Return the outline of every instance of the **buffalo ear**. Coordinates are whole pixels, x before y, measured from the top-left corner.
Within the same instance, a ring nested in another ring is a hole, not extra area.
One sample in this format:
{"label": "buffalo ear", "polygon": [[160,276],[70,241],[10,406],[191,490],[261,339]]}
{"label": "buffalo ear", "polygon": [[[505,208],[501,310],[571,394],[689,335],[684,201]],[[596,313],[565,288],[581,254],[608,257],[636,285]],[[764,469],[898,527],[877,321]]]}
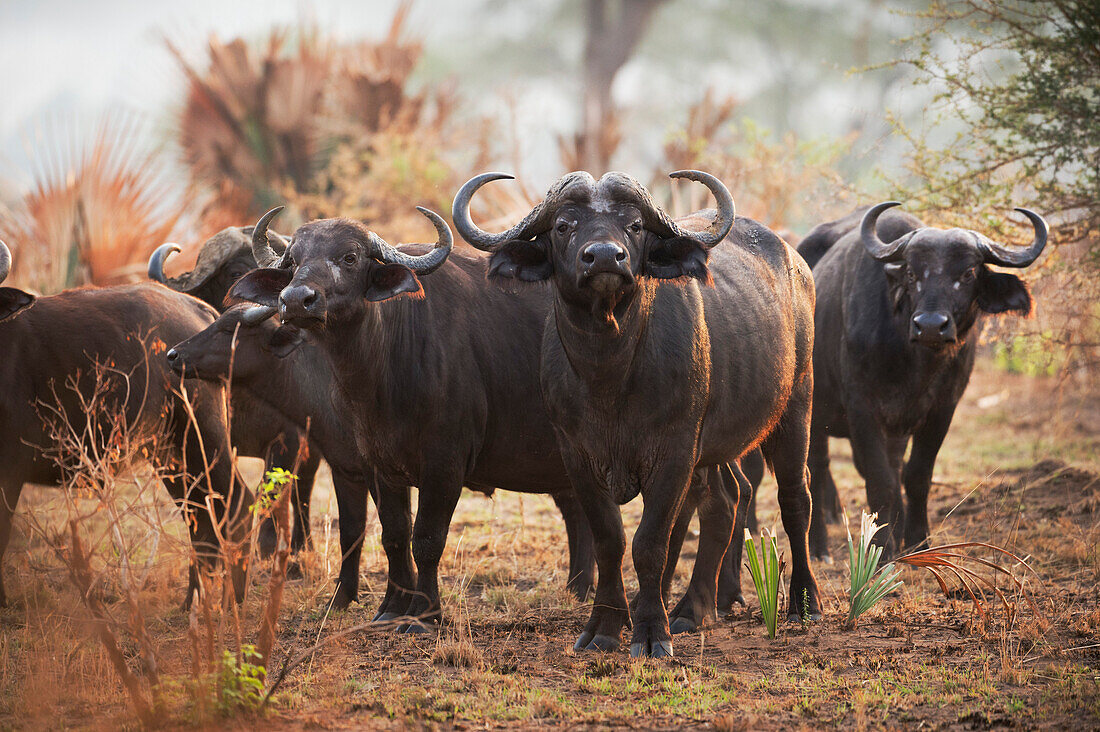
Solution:
{"label": "buffalo ear", "polygon": [[371,301],[382,301],[404,294],[408,294],[415,298],[423,298],[423,290],[419,280],[412,270],[402,264],[384,264],[373,267],[369,275],[369,283],[363,294],[364,298]]}
{"label": "buffalo ear", "polygon": [[660,279],[694,278],[706,285],[712,285],[713,281],[707,263],[709,253],[707,249],[693,239],[680,237],[656,238],[648,246],[643,271],[645,275]]}
{"label": "buffalo ear", "polygon": [[286,325],[281,325],[272,335],[265,348],[269,352],[279,358],[285,358],[299,348],[305,342],[306,336],[300,329]]}
{"label": "buffalo ear", "polygon": [[1026,316],[1031,313],[1033,301],[1026,284],[1016,276],[1007,273],[993,272],[986,270],[979,275],[977,290],[977,302],[982,311],[990,313],[1016,312]]}
{"label": "buffalo ear", "polygon": [[15,316],[24,310],[34,305],[37,299],[34,295],[15,288],[4,287],[0,287],[0,322],[3,322]]}
{"label": "buffalo ear", "polygon": [[516,240],[509,241],[493,252],[489,260],[488,279],[516,279],[527,282],[544,281],[553,275],[553,267],[547,255],[546,243],[539,238],[534,241]]}
{"label": "buffalo ear", "polygon": [[892,304],[896,311],[901,305],[905,293],[905,280],[907,267],[905,263],[901,262],[888,262],[883,264],[883,268],[887,277],[888,287]]}
{"label": "buffalo ear", "polygon": [[262,268],[253,270],[235,282],[226,297],[226,306],[243,302],[251,302],[272,307],[277,307],[281,291],[289,285],[294,273],[288,269]]}

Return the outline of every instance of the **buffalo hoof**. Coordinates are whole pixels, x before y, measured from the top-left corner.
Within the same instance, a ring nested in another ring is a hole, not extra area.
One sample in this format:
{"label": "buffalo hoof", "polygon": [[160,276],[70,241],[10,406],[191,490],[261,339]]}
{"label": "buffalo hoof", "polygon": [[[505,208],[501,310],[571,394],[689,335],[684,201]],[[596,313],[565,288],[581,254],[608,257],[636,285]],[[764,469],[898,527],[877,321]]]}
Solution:
{"label": "buffalo hoof", "polygon": [[341,591],[337,590],[332,599],[330,605],[330,610],[341,611],[345,610],[356,600],[353,598]]}
{"label": "buffalo hoof", "polygon": [[387,612],[379,611],[372,620],[373,623],[388,623],[393,621],[400,617],[400,614],[386,611]]}
{"label": "buffalo hoof", "polygon": [[[691,633],[698,629],[698,624],[691,618],[681,616],[673,619],[670,624],[670,632],[673,634]],[[634,645],[641,645],[639,644],[632,644],[632,653]]]}
{"label": "buffalo hoof", "polygon": [[673,658],[673,653],[672,640],[658,640],[647,643],[641,642],[631,644],[630,653],[632,658],[648,657],[649,658]]}
{"label": "buffalo hoof", "polygon": [[418,622],[413,622],[405,624],[398,628],[398,633],[411,634],[426,634],[430,632],[430,628],[425,624]]}
{"label": "buffalo hoof", "polygon": [[591,650],[609,652],[617,650],[620,643],[619,639],[603,634],[594,634],[586,631],[581,634],[574,646],[574,651]]}
{"label": "buffalo hoof", "polygon": [[[823,619],[823,615],[818,612],[813,612],[808,614],[808,620],[811,622],[819,622]],[[798,615],[793,613],[788,615],[787,620],[792,623],[801,623],[803,618]]]}

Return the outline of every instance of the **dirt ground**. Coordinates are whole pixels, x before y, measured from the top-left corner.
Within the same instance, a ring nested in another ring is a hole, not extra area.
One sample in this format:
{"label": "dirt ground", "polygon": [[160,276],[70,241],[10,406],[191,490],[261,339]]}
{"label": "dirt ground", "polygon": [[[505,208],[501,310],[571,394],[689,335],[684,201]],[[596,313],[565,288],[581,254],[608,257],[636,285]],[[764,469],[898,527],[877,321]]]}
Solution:
{"label": "dirt ground", "polygon": [[[549,498],[499,493],[492,500],[468,492],[460,503],[441,569],[446,622],[437,635],[407,636],[377,629],[354,632],[324,646],[291,672],[266,710],[223,717],[196,712],[187,682],[192,674],[187,615],[179,608],[187,570],[182,549],[162,553],[142,592],[142,607],[158,658],[164,726],[309,728],[692,727],[732,730],[767,728],[1100,728],[1100,514],[1100,404],[1053,379],[1004,374],[983,363],[971,382],[937,465],[930,510],[934,545],[961,540],[989,541],[1024,557],[1035,569],[1012,622],[991,593],[984,601],[989,619],[979,620],[967,596],[944,597],[930,575],[904,568],[905,586],[848,629],[845,528],[829,527],[835,563],[814,565],[827,606],[823,621],[807,625],[785,623],[774,641],[766,636],[747,571],[742,574],[749,605],[697,633],[676,637],[674,661],[632,661],[625,649],[609,654],[571,651],[589,609],[564,593],[567,551],[560,519]],[[49,546],[65,527],[56,490],[26,490],[20,511],[45,529],[35,529],[25,517],[19,524],[3,568],[13,606],[0,612],[0,728],[136,727],[121,685],[99,644],[90,638],[86,612]],[[331,483],[324,473],[313,503],[315,551],[302,556],[305,578],[287,585],[272,670],[321,639],[370,621],[384,586],[384,563],[373,513],[362,568],[361,604],[344,613],[325,613],[338,556]],[[857,529],[864,495],[845,442],[833,440],[834,471],[851,525]],[[254,640],[266,592],[262,565],[241,615],[246,642]],[[779,527],[773,482],[768,477],[760,491],[760,522]],[[690,572],[695,542],[688,540],[673,589],[683,589]],[[631,534],[641,506],[637,500],[623,510]],[[126,639],[123,649],[140,675],[135,643]],[[628,591],[636,587],[628,553],[626,568]],[[126,611],[116,599],[111,611],[120,617]]]}

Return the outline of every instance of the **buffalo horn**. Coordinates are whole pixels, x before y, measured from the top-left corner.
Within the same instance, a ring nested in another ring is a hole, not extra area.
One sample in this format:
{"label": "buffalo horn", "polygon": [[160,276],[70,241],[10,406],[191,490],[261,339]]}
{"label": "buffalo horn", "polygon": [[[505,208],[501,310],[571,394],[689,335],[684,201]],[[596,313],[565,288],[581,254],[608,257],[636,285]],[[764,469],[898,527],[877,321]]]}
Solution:
{"label": "buffalo horn", "polygon": [[275,267],[280,266],[281,256],[272,248],[268,238],[267,229],[271,220],[283,210],[283,206],[278,206],[265,213],[256,224],[252,236],[252,249],[255,260],[260,267]]}
{"label": "buffalo horn", "polygon": [[278,312],[278,308],[272,306],[258,305],[247,309],[241,316],[241,323],[246,326],[253,327],[265,321],[270,318]]}
{"label": "buffalo horn", "polygon": [[861,220],[860,233],[861,243],[872,257],[880,261],[888,261],[895,259],[901,255],[910,238],[909,233],[888,244],[884,242],[878,237],[876,229],[877,221],[880,215],[890,208],[902,205],[897,201],[889,201],[875,205],[866,212]]}
{"label": "buffalo horn", "polygon": [[545,219],[555,211],[558,199],[565,183],[573,180],[576,174],[565,176],[547,195],[546,199],[535,207],[524,219],[508,230],[497,234],[492,234],[481,229],[474,224],[470,215],[469,207],[472,197],[479,188],[490,181],[511,179],[515,177],[505,173],[489,172],[473,177],[461,187],[454,200],[452,208],[452,215],[456,228],[462,237],[472,246],[483,251],[493,251],[508,241],[517,239],[526,240],[540,233],[547,224]]}
{"label": "buffalo horn", "polygon": [[704,231],[693,231],[685,230],[673,221],[653,200],[649,192],[634,181],[631,186],[641,206],[647,229],[653,230],[665,237],[677,237],[690,239],[709,249],[714,247],[726,237],[735,222],[735,205],[732,196],[724,184],[716,176],[697,170],[681,170],[670,173],[669,177],[687,179],[701,183],[709,189],[717,202],[717,217]]}
{"label": "buffalo horn", "polygon": [[10,272],[12,260],[11,253],[6,244],[0,239],[0,284],[4,281]]}
{"label": "buffalo horn", "polygon": [[1035,261],[1044,249],[1048,238],[1048,228],[1046,222],[1041,216],[1030,210],[1018,207],[1014,209],[1029,219],[1034,229],[1035,235],[1032,243],[1025,248],[1009,247],[995,243],[983,235],[975,233],[979,247],[987,263],[1008,267],[1019,268],[1026,267]]}
{"label": "buffalo horn", "polygon": [[443,218],[431,210],[418,206],[417,210],[431,221],[437,232],[437,241],[432,250],[423,255],[415,256],[404,253],[389,244],[371,231],[370,237],[375,249],[372,255],[386,263],[404,265],[418,275],[428,274],[442,265],[449,255],[453,246],[453,236],[448,225]]}
{"label": "buffalo horn", "polygon": [[166,283],[167,279],[164,273],[164,261],[173,253],[177,253],[181,251],[180,247],[171,243],[167,243],[161,245],[154,251],[149,260],[148,267],[148,275],[149,279],[163,284]]}

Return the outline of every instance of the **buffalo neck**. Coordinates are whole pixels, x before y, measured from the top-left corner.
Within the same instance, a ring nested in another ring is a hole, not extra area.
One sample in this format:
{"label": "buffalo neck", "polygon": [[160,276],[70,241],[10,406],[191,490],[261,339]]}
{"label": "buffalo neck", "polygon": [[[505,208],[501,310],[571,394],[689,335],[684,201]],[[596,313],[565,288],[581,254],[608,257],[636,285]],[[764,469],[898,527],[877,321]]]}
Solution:
{"label": "buffalo neck", "polygon": [[594,391],[614,391],[630,378],[638,352],[642,349],[648,333],[656,286],[650,281],[640,281],[635,293],[620,303],[615,310],[613,322],[602,321],[593,314],[591,309],[567,302],[555,291],[553,311],[557,336],[574,371]]}

